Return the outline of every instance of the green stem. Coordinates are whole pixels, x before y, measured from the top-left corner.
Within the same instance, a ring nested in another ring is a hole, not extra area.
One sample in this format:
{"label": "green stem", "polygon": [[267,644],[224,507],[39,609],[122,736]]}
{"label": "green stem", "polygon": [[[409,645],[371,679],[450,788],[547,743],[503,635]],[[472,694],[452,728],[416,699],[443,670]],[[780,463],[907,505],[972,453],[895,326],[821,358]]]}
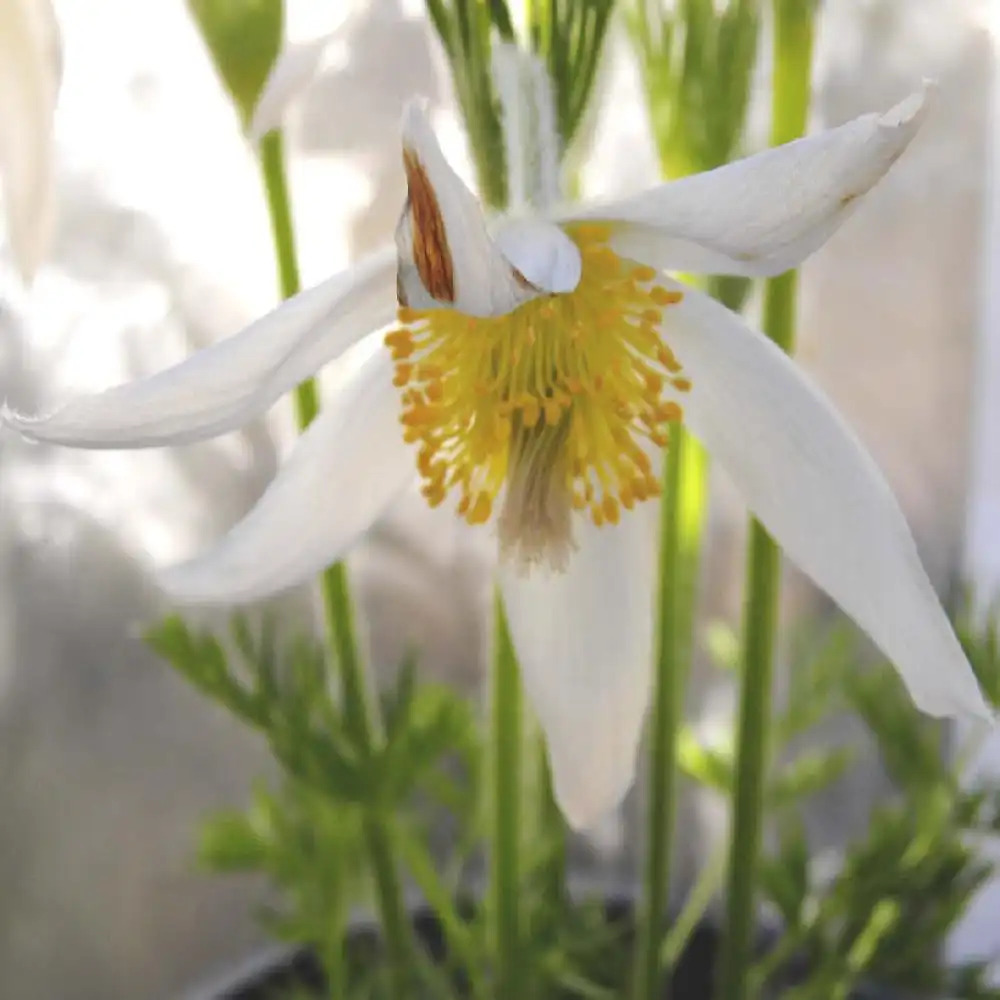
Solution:
{"label": "green stem", "polygon": [[495,629],[491,703],[492,773],[490,782],[493,838],[490,860],[490,893],[489,910],[492,917],[496,968],[495,997],[499,1000],[514,1000],[520,996],[518,984],[521,886],[520,882],[522,706],[516,658],[501,598],[498,590],[495,599]]}
{"label": "green stem", "polygon": [[780,567],[780,552],[760,524],[752,520],[748,547],[747,594],[744,613],[743,673],[740,700],[734,785],[733,815],[726,903],[726,917],[718,994],[719,1000],[742,1000],[746,995],[747,978],[751,964],[756,924],[755,896],[762,827],[767,756],[767,732],[771,716],[771,690],[777,619]]}
{"label": "green stem", "polygon": [[[335,656],[339,674],[345,719],[359,752],[367,756],[374,754],[379,736],[377,723],[368,696],[353,629],[353,619],[346,568],[341,561],[328,568],[321,577],[322,603],[327,640]],[[400,881],[385,828],[377,814],[369,813],[365,819],[365,832],[375,884],[378,904],[396,995],[404,996],[413,980],[412,932]],[[285,170],[282,137],[279,131],[268,133],[261,143],[260,160],[272,230],[282,297],[287,298],[299,292],[300,280]],[[294,402],[299,431],[304,430],[319,413],[319,397],[315,380],[309,377],[295,389]]]}
{"label": "green stem", "polygon": [[[747,556],[747,585],[744,618],[743,662],[735,765],[733,811],[725,926],[717,995],[720,1000],[743,1000],[748,994],[756,919],[756,895],[768,757],[768,737],[772,708],[771,693],[777,630],[780,583],[780,551],[760,524],[752,519]],[[813,2],[805,0],[774,0],[774,65],[772,91],[772,144],[788,142],[804,133],[809,102],[813,25]],[[771,339],[788,353],[794,348],[796,296],[796,276],[793,271],[770,280],[765,288],[764,327]]]}
{"label": "green stem", "polygon": [[686,578],[682,556],[682,508],[680,502],[686,448],[693,444],[679,423],[673,425],[664,467],[664,485],[661,515],[658,633],[653,700],[649,725],[650,741],[646,859],[643,884],[645,889],[639,915],[633,1000],[657,1000],[664,995],[662,987],[661,945],[669,900],[670,869],[672,860],[677,770],[677,732],[681,721],[687,660],[682,653]]}

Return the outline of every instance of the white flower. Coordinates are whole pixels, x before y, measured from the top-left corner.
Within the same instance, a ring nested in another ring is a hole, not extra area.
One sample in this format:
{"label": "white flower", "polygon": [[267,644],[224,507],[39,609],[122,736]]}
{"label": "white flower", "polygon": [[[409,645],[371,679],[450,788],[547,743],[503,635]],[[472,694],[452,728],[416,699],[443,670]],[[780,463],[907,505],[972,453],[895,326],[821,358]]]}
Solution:
{"label": "white flower", "polygon": [[769,275],[797,264],[827,238],[906,148],[924,116],[924,96],[915,95],[891,110],[631,198],[542,220],[485,224],[476,200],[449,167],[418,104],[403,114],[403,152],[410,195],[397,232],[397,252],[382,253],[290,300],[243,331],[160,374],[72,402],[46,418],[4,414],[5,423],[29,438],[88,448],[132,448],[194,441],[230,430],[259,413],[316,368],[353,348],[354,373],[303,437],[255,508],[212,551],[162,574],[165,590],[183,602],[248,602],[303,580],[346,553],[417,474],[430,504],[453,502],[467,523],[490,525],[498,537],[500,580],[526,687],[547,735],[557,797],[571,824],[586,827],[617,803],[629,785],[649,691],[656,544],[632,507],[658,494],[658,454],[670,421],[683,418],[739,487],[747,504],[795,561],[865,629],[900,671],[919,707],[933,715],[992,716],[921,564],[901,511],[872,460],[827,401],[782,352],[713,300],[664,276],[659,269]]}
{"label": "white flower", "polygon": [[60,49],[57,25],[49,0],[0,0],[0,168],[7,233],[17,267],[26,282],[32,281],[49,242],[53,221],[52,164],[52,128],[60,77]]}
{"label": "white flower", "polygon": [[317,5],[305,8],[296,6],[292,11],[306,17],[306,24],[285,24],[288,35],[259,95],[248,130],[249,139],[256,144],[270,131],[281,127],[290,106],[310,87],[328,66],[337,43],[343,41],[345,32],[353,26],[358,10],[345,5],[336,10]]}

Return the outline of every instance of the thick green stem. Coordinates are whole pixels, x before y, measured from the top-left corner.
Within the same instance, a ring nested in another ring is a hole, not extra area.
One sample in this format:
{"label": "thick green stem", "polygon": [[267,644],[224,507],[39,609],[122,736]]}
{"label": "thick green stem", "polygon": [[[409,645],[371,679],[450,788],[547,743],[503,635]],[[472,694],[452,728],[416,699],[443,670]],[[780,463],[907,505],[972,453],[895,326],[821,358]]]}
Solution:
{"label": "thick green stem", "polygon": [[[346,569],[341,561],[327,568],[321,579],[322,605],[329,648],[334,652],[339,674],[345,719],[359,752],[369,756],[375,751],[378,729],[370,702],[354,635],[352,611]],[[405,996],[413,980],[413,948],[411,928],[400,881],[386,831],[378,814],[372,813],[365,818],[366,840],[375,883],[378,906],[397,995]],[[287,298],[299,292],[300,280],[285,170],[281,132],[268,133],[261,143],[260,160],[271,223],[282,297]],[[294,399],[297,422],[301,432],[319,413],[319,397],[315,380],[310,378],[296,387]]]}
{"label": "thick green stem", "polygon": [[673,425],[665,462],[661,526],[657,652],[655,668],[654,695],[651,711],[646,859],[643,884],[645,891],[639,916],[633,1000],[657,1000],[664,995],[662,987],[661,946],[668,903],[673,842],[677,771],[677,732],[682,718],[684,682],[688,660],[684,653],[686,623],[685,618],[687,576],[683,554],[681,493],[686,449],[693,444],[679,423]]}
{"label": "thick green stem", "polygon": [[490,860],[490,893],[489,908],[493,924],[493,944],[496,963],[495,997],[499,1000],[514,1000],[519,997],[519,967],[521,882],[520,877],[522,741],[522,710],[520,685],[516,659],[500,595],[498,590],[495,597],[495,627],[491,703],[491,725],[492,751],[490,788],[492,792],[492,838]]}
{"label": "thick green stem", "polygon": [[[771,694],[777,630],[780,583],[780,551],[759,523],[751,520],[747,559],[747,584],[744,617],[743,657],[734,782],[733,812],[725,925],[717,997],[721,1000],[741,1000],[748,995],[756,922],[756,895],[768,760],[768,734],[772,710]],[[813,0],[774,0],[774,60],[772,106],[772,144],[788,142],[804,133],[809,102],[813,23]],[[796,296],[796,274],[790,272],[768,281],[765,292],[764,327],[771,339],[788,353],[794,348]]]}

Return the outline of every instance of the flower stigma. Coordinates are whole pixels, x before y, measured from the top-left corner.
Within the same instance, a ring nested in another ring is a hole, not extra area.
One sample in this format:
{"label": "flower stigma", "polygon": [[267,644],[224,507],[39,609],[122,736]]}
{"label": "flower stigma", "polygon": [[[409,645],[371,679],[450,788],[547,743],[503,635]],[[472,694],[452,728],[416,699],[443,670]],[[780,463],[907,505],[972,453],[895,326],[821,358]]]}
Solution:
{"label": "flower stigma", "polygon": [[582,223],[564,227],[580,251],[583,272],[573,292],[540,296],[498,317],[478,318],[447,308],[418,310],[400,306],[397,326],[384,337],[395,364],[394,382],[401,392],[404,439],[418,446],[417,467],[423,481],[422,492],[431,506],[439,506],[452,491],[458,494],[457,513],[472,525],[487,523],[502,492],[498,524],[501,554],[526,571],[539,564],[563,570],[573,549],[572,512],[585,512],[596,526],[618,523],[622,510],[659,495],[661,488],[646,442],[663,449],[668,444],[670,423],[682,419],[682,407],[670,396],[690,390],[690,382],[659,331],[664,309],[680,301],[683,293],[659,286],[655,269],[623,259],[607,245],[611,227],[600,223]]}

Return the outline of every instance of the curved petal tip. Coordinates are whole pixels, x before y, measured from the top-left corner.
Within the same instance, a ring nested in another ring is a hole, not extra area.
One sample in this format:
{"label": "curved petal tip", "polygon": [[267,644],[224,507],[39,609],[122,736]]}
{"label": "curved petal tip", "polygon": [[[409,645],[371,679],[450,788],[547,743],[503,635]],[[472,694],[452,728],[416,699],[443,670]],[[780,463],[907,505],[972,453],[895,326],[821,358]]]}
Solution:
{"label": "curved petal tip", "polygon": [[572,828],[579,831],[592,830],[620,806],[633,782],[641,726],[635,726],[633,736],[613,741],[607,746],[595,744],[590,730],[580,732],[581,740],[589,743],[590,747],[580,746],[572,747],[563,742],[549,741],[549,750],[553,779],[553,792],[558,806]]}
{"label": "curved petal tip", "polygon": [[903,154],[919,130],[933,103],[934,85],[926,80],[922,88],[883,113],[867,113],[842,125],[753,155],[707,172],[683,178],[620,201],[586,208],[574,217],[602,219],[613,224],[612,246],[619,254],[663,270],[767,276],[795,267],[827,241]]}
{"label": "curved petal tip", "polygon": [[879,120],[880,124],[890,128],[897,128],[913,123],[919,125],[925,117],[937,93],[937,83],[930,79],[924,79],[921,90],[914,92],[883,114]]}
{"label": "curved petal tip", "polygon": [[432,133],[427,113],[428,101],[426,97],[420,96],[412,96],[405,101],[401,116],[401,132],[405,145],[409,139],[425,137]]}
{"label": "curved petal tip", "polygon": [[58,424],[58,411],[47,415],[30,415],[18,412],[9,406],[5,400],[0,405],[0,432],[9,431],[32,443],[36,443],[50,439],[44,429],[51,424]]}

